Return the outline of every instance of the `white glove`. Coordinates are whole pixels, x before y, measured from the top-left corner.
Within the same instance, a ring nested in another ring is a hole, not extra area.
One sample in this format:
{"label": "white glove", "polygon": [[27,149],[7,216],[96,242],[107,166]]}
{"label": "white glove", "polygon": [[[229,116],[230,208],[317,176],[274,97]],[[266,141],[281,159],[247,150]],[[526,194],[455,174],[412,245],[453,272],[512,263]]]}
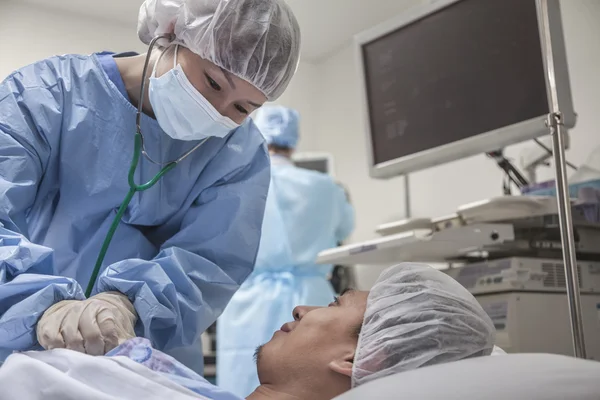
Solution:
{"label": "white glove", "polygon": [[126,296],[117,292],[104,292],[85,300],[68,300],[60,302],[47,309],[37,324],[37,338],[41,346],[46,349],[65,348],[93,355],[103,355],[127,340],[135,336],[134,327],[137,317],[133,306]]}

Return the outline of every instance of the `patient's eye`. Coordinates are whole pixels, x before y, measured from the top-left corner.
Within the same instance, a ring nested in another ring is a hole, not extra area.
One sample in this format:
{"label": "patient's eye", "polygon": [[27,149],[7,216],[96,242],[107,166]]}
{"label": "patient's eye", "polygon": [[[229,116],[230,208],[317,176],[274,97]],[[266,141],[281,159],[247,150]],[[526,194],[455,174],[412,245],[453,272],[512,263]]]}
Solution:
{"label": "patient's eye", "polygon": [[333,300],[334,301],[330,303],[329,302],[328,307],[339,306],[340,304],[340,298],[338,296],[334,296]]}

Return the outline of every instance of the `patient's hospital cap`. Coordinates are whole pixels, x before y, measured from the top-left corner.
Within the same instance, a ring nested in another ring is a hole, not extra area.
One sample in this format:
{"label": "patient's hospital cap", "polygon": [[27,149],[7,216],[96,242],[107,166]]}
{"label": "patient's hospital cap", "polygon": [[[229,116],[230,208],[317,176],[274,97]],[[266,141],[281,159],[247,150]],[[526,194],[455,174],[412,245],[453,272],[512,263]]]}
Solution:
{"label": "patient's hospital cap", "polygon": [[389,375],[426,366],[491,354],[495,339],[495,329],[491,320],[473,296],[462,286],[446,274],[426,265],[406,263],[389,268],[382,273],[369,293],[366,310],[355,356],[352,378],[352,387]]}
{"label": "patient's hospital cap", "polygon": [[143,43],[148,44],[156,36],[173,32],[176,37],[175,42],[183,45],[204,59],[247,81],[259,89],[270,100],[275,100],[283,93],[297,69],[300,55],[300,30],[296,19],[288,5],[282,0],[146,0],[141,6],[138,21],[138,34]]}
{"label": "patient's hospital cap", "polygon": [[299,138],[299,116],[296,111],[282,106],[264,106],[257,111],[253,119],[258,128],[266,140],[267,144],[272,144],[293,149],[297,145]]}

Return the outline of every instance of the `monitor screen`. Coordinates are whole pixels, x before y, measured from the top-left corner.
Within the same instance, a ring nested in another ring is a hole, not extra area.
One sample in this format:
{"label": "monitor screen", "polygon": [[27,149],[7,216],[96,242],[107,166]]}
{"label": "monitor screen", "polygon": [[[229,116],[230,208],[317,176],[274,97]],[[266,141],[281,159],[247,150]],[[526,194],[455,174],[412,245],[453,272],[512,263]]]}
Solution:
{"label": "monitor screen", "polygon": [[294,160],[294,164],[298,167],[306,169],[311,170],[317,171],[325,174],[329,174],[329,160],[325,158],[320,159],[316,159]]}
{"label": "monitor screen", "polygon": [[362,52],[370,130],[374,164],[380,164],[548,114],[549,110],[535,0],[461,0],[386,35],[362,45]]}

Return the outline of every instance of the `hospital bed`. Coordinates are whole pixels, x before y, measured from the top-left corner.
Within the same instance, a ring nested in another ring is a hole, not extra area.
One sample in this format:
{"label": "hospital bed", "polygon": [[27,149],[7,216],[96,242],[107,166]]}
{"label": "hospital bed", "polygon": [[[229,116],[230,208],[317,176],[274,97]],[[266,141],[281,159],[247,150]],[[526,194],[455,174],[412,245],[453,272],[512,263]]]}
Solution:
{"label": "hospital bed", "polygon": [[[368,383],[339,396],[335,400],[394,400],[398,399],[421,400],[437,399],[452,400],[485,400],[524,399],[531,400],[600,399],[600,363],[566,356],[543,354],[514,354],[489,357],[482,357],[432,366],[396,374]],[[183,375],[171,374],[169,378],[125,357],[92,357],[69,350],[59,349],[45,352],[32,352],[11,356],[0,370],[0,400],[63,400],[67,399],[110,400],[165,400],[193,399],[222,400],[233,398],[213,390],[211,395],[203,398]]]}

